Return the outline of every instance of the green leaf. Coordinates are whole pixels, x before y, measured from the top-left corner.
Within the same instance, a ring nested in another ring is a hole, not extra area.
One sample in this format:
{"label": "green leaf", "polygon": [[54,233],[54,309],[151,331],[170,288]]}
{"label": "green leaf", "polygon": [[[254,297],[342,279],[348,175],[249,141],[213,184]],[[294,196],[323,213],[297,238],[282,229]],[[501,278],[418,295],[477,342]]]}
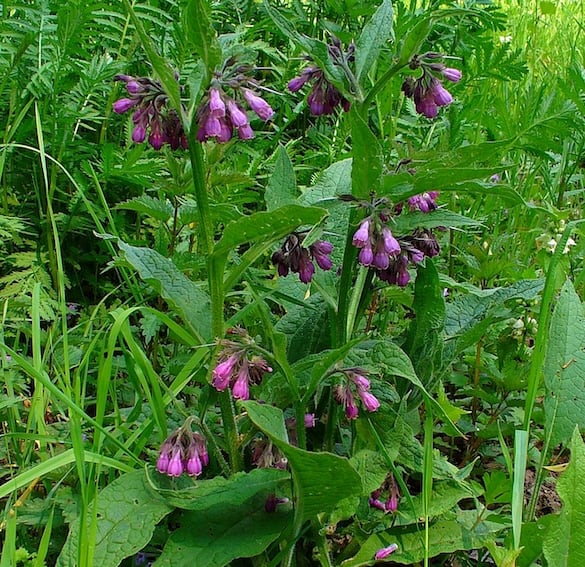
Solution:
{"label": "green leaf", "polygon": [[585,428],[585,414],[583,410],[585,406],[585,318],[583,306],[570,280],[567,280],[560,292],[552,317],[550,330],[546,344],[547,348],[544,366],[544,377],[546,392],[544,403],[546,432],[550,437],[551,446],[568,442],[576,425],[581,429]]}
{"label": "green leaf", "polygon": [[171,306],[177,310],[185,323],[197,336],[201,342],[208,341],[211,337],[211,330],[210,301],[207,293],[188,278],[178,269],[170,259],[164,257],[150,248],[134,247],[118,239],[118,245],[125,258],[138,272],[141,278],[154,288]]}
{"label": "green leaf", "polygon": [[228,506],[240,506],[250,499],[260,494],[265,497],[272,493],[276,493],[281,485],[290,483],[290,473],[279,469],[254,469],[247,473],[243,472],[237,473],[227,478],[218,476],[208,480],[202,480],[182,479],[188,486],[184,488],[176,488],[176,480],[155,472],[151,476],[149,480],[152,488],[171,505],[179,508],[201,512],[216,507],[222,509]]}
{"label": "green leaf", "polygon": [[332,202],[335,204],[342,204],[336,197],[343,195],[347,195],[351,194],[351,181],[352,161],[351,157],[334,163],[323,171],[317,179],[314,185],[304,191],[299,200],[302,204],[309,205],[325,206],[326,202]]}
{"label": "green leaf", "polygon": [[268,435],[274,440],[286,444],[288,443],[288,436],[282,412],[279,408],[267,405],[262,405],[255,402],[242,403],[253,423]]}
{"label": "green leaf", "polygon": [[372,191],[377,191],[379,186],[382,173],[382,151],[377,138],[372,132],[367,124],[354,106],[350,112],[351,133],[352,137],[353,156],[351,177],[352,181],[352,194],[356,197],[362,199],[367,199]]}
{"label": "green leaf", "polygon": [[206,66],[208,75],[211,75],[216,68],[221,64],[222,52],[216,33],[211,23],[209,3],[205,0],[188,0],[187,4],[183,10],[183,28],[186,40],[194,47],[195,51],[201,58]]}
{"label": "green leaf", "polygon": [[435,371],[439,368],[443,343],[446,313],[445,303],[436,268],[431,260],[427,258],[424,265],[418,267],[415,288],[415,293],[413,306],[416,316],[410,327],[407,342],[405,349],[413,363],[417,375],[428,389],[433,384],[436,377]]}
{"label": "green leaf", "polygon": [[[138,552],[150,541],[156,524],[174,509],[151,491],[145,483],[145,474],[143,469],[123,475],[101,491],[97,498],[97,520],[95,545],[92,564],[104,567],[117,567],[123,559]],[[57,561],[57,567],[74,567],[77,563],[77,551],[80,519],[71,525],[69,535]],[[90,530],[92,511],[88,515],[86,529]]]}
{"label": "green leaf", "polygon": [[413,212],[395,217],[393,232],[400,234],[405,234],[411,232],[417,228],[458,227],[481,226],[481,223],[475,220],[453,212],[446,209],[437,209],[428,213],[417,212]]}
{"label": "green leaf", "polygon": [[213,507],[204,511],[192,511],[184,513],[180,519],[181,527],[171,534],[160,557],[155,562],[156,567],[222,567],[237,558],[252,557],[260,554],[274,541],[280,536],[282,532],[290,523],[292,516],[290,509],[280,505],[274,513],[265,512],[266,497],[258,495],[238,506]]}
{"label": "green leaf", "polygon": [[361,478],[347,459],[325,452],[318,453],[310,452],[291,446],[282,439],[282,431],[284,427],[284,417],[280,409],[249,401],[242,403],[255,425],[266,434],[287,458],[292,472],[296,505],[295,510],[295,531],[297,535],[304,521],[320,514],[333,511],[339,502],[347,497],[360,496],[363,492]]}
{"label": "green leaf", "polygon": [[356,42],[356,61],[355,65],[356,71],[356,77],[360,82],[369,71],[372,65],[377,59],[381,49],[389,38],[394,39],[393,20],[393,8],[390,0],[384,0],[370,20],[365,25],[360,36]]}
{"label": "green leaf", "polygon": [[566,470],[560,477],[557,483],[557,490],[563,504],[560,514],[554,518],[544,537],[543,550],[549,565],[556,567],[582,567],[585,563],[585,531],[583,527],[585,523],[585,472],[585,445],[577,428],[575,428],[571,443],[571,460]]}
{"label": "green leaf", "polygon": [[448,336],[457,336],[469,330],[485,318],[493,308],[499,306],[512,299],[533,300],[544,287],[544,279],[535,279],[533,280],[521,280],[508,287],[497,288],[488,290],[479,290],[455,299],[447,305],[445,329]]}
{"label": "green leaf", "polygon": [[172,217],[173,211],[173,207],[169,201],[155,198],[148,195],[142,195],[140,196],[123,202],[116,205],[117,209],[131,210],[151,216],[151,217],[164,222],[168,221]]}
{"label": "green leaf", "polygon": [[296,179],[292,163],[284,147],[279,145],[276,154],[276,160],[273,172],[267,185],[265,192],[265,200],[268,211],[272,211],[286,205],[296,203],[297,194]]}
{"label": "green leaf", "polygon": [[402,44],[398,61],[398,65],[406,65],[415,54],[416,55],[432,29],[433,23],[431,16],[420,16],[420,19],[404,34]]}
{"label": "green leaf", "polygon": [[247,244],[259,240],[266,241],[273,241],[286,236],[299,227],[305,225],[314,225],[322,222],[327,215],[327,211],[323,209],[314,207],[304,207],[297,205],[287,205],[273,211],[261,211],[231,222],[224,229],[222,238],[216,243],[213,254],[217,257],[225,255],[231,250],[243,244]]}

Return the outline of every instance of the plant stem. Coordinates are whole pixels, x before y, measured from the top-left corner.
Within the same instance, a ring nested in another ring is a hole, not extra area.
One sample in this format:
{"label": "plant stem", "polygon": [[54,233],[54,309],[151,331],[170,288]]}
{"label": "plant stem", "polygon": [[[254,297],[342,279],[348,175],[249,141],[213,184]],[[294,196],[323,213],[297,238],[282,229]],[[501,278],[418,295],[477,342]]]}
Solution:
{"label": "plant stem", "polygon": [[[207,259],[209,289],[211,301],[211,325],[212,337],[218,339],[224,336],[224,296],[222,263],[213,257],[214,243],[214,232],[208,196],[202,145],[196,138],[197,125],[194,117],[189,129],[188,139],[189,143],[189,152],[191,163],[195,198],[197,202],[200,221],[201,244],[202,252]],[[242,457],[239,449],[238,432],[233,404],[229,390],[219,394],[219,402],[232,472],[236,472],[243,467]]]}

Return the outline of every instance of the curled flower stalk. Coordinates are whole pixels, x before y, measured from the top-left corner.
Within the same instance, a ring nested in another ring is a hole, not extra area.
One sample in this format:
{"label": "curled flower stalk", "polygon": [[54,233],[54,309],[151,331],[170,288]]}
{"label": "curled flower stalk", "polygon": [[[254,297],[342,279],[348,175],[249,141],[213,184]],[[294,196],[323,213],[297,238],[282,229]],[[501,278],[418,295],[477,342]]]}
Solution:
{"label": "curled flower stalk", "polygon": [[272,256],[272,262],[277,268],[279,275],[284,277],[290,272],[299,273],[299,279],[304,283],[310,283],[315,273],[315,263],[321,269],[326,271],[331,269],[333,264],[330,255],[333,251],[333,247],[331,243],[327,241],[318,240],[305,247],[304,244],[305,235],[298,233],[293,233],[287,237],[283,244]]}
{"label": "curled flower stalk", "polygon": [[422,69],[422,74],[417,78],[409,76],[404,80],[401,89],[406,96],[414,100],[416,112],[430,119],[437,117],[439,107],[448,106],[453,100],[452,94],[443,86],[442,79],[455,83],[461,80],[463,74],[457,69],[447,67],[442,61],[443,55],[432,52],[414,56],[410,62],[410,68],[414,70]]}
{"label": "curled flower stalk", "polygon": [[166,143],[174,150],[181,148],[187,149],[187,138],[180,119],[175,109],[169,108],[169,98],[159,81],[146,77],[135,77],[123,74],[115,75],[114,80],[125,83],[128,96],[113,102],[113,111],[120,114],[133,110],[132,118],[134,125],[131,136],[134,142],[141,143],[146,140],[156,150],[160,150]]}
{"label": "curled flower stalk", "polygon": [[[422,262],[424,258],[436,256],[439,252],[439,244],[431,230],[423,229],[418,229],[409,235],[403,236],[397,236],[393,234],[390,223],[392,216],[401,214],[404,209],[403,202],[391,208],[385,198],[379,199],[374,198],[372,202],[363,202],[359,205],[370,211],[369,215],[361,221],[352,238],[352,244],[359,249],[358,260],[361,265],[374,269],[381,280],[404,288],[411,279],[409,268],[414,267]],[[437,190],[410,197],[407,202],[409,211],[431,212],[437,208],[436,200],[438,196]]]}
{"label": "curled flower stalk", "polygon": [[380,402],[370,391],[371,386],[370,381],[366,376],[366,371],[359,368],[337,370],[342,375],[344,379],[342,383],[335,386],[333,390],[334,400],[344,407],[346,418],[352,420],[357,418],[359,414],[359,410],[356,398],[360,399],[362,405],[368,412],[374,412],[378,410],[380,406]]}
{"label": "curled flower stalk", "polygon": [[231,390],[234,399],[248,400],[250,396],[250,386],[261,384],[264,374],[272,372],[271,368],[263,357],[256,355],[250,355],[249,352],[253,345],[252,341],[244,332],[236,331],[242,337],[242,342],[226,340],[220,342],[222,349],[218,357],[216,365],[212,373],[212,386],[219,391]]}
{"label": "curled flower stalk", "polygon": [[[337,87],[327,80],[325,73],[320,67],[311,64],[304,69],[299,76],[293,78],[288,84],[288,90],[293,93],[302,89],[306,84],[310,84],[311,88],[307,97],[307,101],[311,114],[316,116],[333,114],[338,106],[346,112],[350,111],[351,103],[341,92]],[[355,60],[355,46],[352,42],[346,51],[342,50],[341,42],[334,37],[328,48],[329,56],[334,65],[339,66],[350,83],[358,88],[355,78],[349,68],[349,64]]]}
{"label": "curled flower stalk", "polygon": [[173,477],[178,477],[185,473],[190,476],[197,477],[202,473],[203,467],[209,465],[209,456],[207,450],[205,438],[201,433],[193,432],[191,428],[192,419],[188,419],[182,427],[171,433],[161,446],[156,465],[157,470],[161,473]]}
{"label": "curled flower stalk", "polygon": [[273,117],[274,111],[265,99],[258,92],[260,84],[250,76],[253,68],[247,65],[240,65],[233,57],[224,62],[222,68],[214,73],[210,89],[204,97],[197,111],[197,139],[202,142],[214,140],[218,143],[225,143],[231,140],[235,133],[239,139],[248,140],[255,137],[247,110],[249,108],[257,117],[266,122]]}

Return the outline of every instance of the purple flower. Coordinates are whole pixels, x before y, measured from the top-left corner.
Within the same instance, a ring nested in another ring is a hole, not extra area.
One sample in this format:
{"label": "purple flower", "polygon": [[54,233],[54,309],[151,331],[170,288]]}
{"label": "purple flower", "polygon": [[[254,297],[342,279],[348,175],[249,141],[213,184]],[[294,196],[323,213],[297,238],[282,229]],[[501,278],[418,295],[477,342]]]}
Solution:
{"label": "purple flower", "polygon": [[139,103],[139,99],[122,98],[114,102],[112,106],[114,111],[119,114],[123,114],[135,106]]}
{"label": "purple flower", "polygon": [[455,83],[461,80],[462,76],[462,72],[460,70],[453,68],[445,68],[441,71],[445,79]]}
{"label": "purple flower", "polygon": [[361,248],[365,247],[370,241],[370,237],[369,233],[370,227],[370,218],[368,217],[362,221],[358,229],[353,236],[352,242],[355,247]]}
{"label": "purple flower", "polygon": [[209,92],[209,111],[211,115],[215,117],[220,118],[224,117],[226,112],[226,105],[218,88],[211,88]]}
{"label": "purple flower", "polygon": [[376,508],[380,510],[385,511],[385,506],[383,502],[377,498],[373,497],[369,498],[369,505],[374,508]]}
{"label": "purple flower", "polygon": [[[307,83],[312,83],[311,89],[307,97],[307,102],[309,106],[311,114],[318,116],[321,115],[329,115],[335,112],[335,110],[339,105],[345,112],[349,111],[351,104],[343,95],[338,88],[328,81],[323,70],[315,66],[309,66],[302,71],[301,75],[296,77],[289,81],[288,88],[290,92],[297,92]],[[342,50],[340,41],[335,39],[329,47],[329,55],[334,65],[342,65],[342,68],[347,68],[347,64],[354,59],[354,53],[355,47],[352,43],[345,52]]]}
{"label": "purple flower", "polygon": [[235,128],[239,128],[244,126],[249,125],[248,117],[244,110],[234,101],[230,98],[227,103],[227,107],[230,118],[232,124]]}
{"label": "purple flower", "polygon": [[450,104],[453,100],[452,95],[445,89],[440,81],[433,79],[431,83],[430,91],[432,95],[434,101],[437,106],[445,106]]}
{"label": "purple flower", "polygon": [[358,388],[357,391],[360,398],[365,408],[370,412],[375,412],[380,407],[380,403],[378,399],[372,394],[369,391]]}
{"label": "purple flower", "polygon": [[240,363],[241,357],[239,353],[235,353],[218,363],[213,372],[213,376],[212,385],[219,391],[223,391],[228,387],[236,366]]}
{"label": "purple flower", "polygon": [[278,505],[288,503],[289,499],[285,497],[281,498],[277,498],[275,494],[270,494],[267,498],[265,502],[265,511],[269,513],[274,513],[276,510]]}
{"label": "purple flower", "polygon": [[358,259],[362,265],[366,266],[371,266],[374,261],[374,255],[373,250],[369,244],[360,250],[358,255]]}
{"label": "purple flower", "polygon": [[194,432],[190,429],[191,417],[183,426],[172,433],[162,445],[159,454],[157,462],[157,470],[161,473],[173,477],[181,476],[185,472],[191,476],[197,476],[201,474],[202,470],[209,462],[205,439],[200,433]]}
{"label": "purple flower", "polygon": [[247,364],[245,361],[240,368],[236,379],[232,388],[232,393],[234,398],[236,399],[249,400],[249,377],[247,369]]}
{"label": "purple flower", "polygon": [[446,79],[452,82],[457,82],[463,77],[459,70],[447,67],[436,59],[443,58],[440,54],[429,52],[422,55],[415,55],[411,60],[410,69],[422,69],[422,74],[416,79],[409,75],[402,84],[402,90],[406,96],[414,100],[416,111],[427,118],[435,118],[438,114],[438,107],[449,105],[453,100],[452,96],[439,79]]}
{"label": "purple flower", "polygon": [[175,446],[173,450],[166,472],[168,476],[175,477],[179,477],[184,471],[182,455],[182,450],[180,446]]}
{"label": "purple flower", "polygon": [[380,549],[375,553],[374,558],[376,560],[380,560],[384,559],[393,553],[398,549],[398,545],[396,544],[391,544],[391,545]]}
{"label": "purple flower", "polygon": [[273,264],[277,266],[278,274],[284,277],[291,271],[299,274],[299,279],[304,283],[310,283],[315,272],[314,260],[322,270],[329,270],[332,266],[332,262],[329,256],[333,250],[333,246],[330,242],[326,241],[317,240],[306,249],[303,244],[305,236],[297,233],[292,233],[285,241],[279,250],[273,253],[271,259]]}
{"label": "purple flower", "polygon": [[257,95],[249,89],[242,89],[244,98],[245,98],[253,112],[255,112],[260,119],[266,121],[272,118],[274,114],[273,110],[267,102],[261,97]]}
{"label": "purple flower", "polygon": [[254,138],[255,137],[254,132],[250,125],[249,124],[239,127],[238,130],[238,137],[243,140],[249,140]]}
{"label": "purple flower", "polygon": [[187,142],[180,118],[176,111],[168,106],[168,97],[159,82],[147,77],[134,77],[121,74],[114,77],[115,80],[124,82],[129,96],[118,100],[113,103],[113,110],[118,114],[124,113],[131,109],[136,108],[132,117],[134,124],[132,132],[132,140],[137,143],[142,143],[148,138],[149,143],[155,150],[160,150],[165,143],[169,144],[172,149],[187,148]]}
{"label": "purple flower", "polygon": [[383,247],[385,252],[390,255],[398,254],[401,250],[400,245],[388,227],[383,227],[382,232]]}
{"label": "purple flower", "polygon": [[315,427],[316,421],[315,415],[311,413],[307,413],[306,415],[305,413],[304,420],[305,428],[309,429]]}

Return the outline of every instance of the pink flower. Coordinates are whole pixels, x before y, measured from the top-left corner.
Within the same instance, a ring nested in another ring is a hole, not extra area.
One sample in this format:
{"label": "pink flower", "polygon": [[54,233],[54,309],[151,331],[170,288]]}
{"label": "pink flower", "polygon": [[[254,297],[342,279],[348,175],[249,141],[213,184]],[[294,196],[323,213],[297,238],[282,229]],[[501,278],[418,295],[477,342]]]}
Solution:
{"label": "pink flower", "polygon": [[215,88],[211,88],[209,92],[209,111],[212,116],[220,118],[225,116],[226,106],[220,93],[219,89]]}
{"label": "pink flower", "polygon": [[352,240],[353,245],[359,248],[363,248],[368,244],[370,240],[369,235],[370,226],[370,222],[369,218],[362,221],[358,229],[355,233]]}
{"label": "pink flower", "polygon": [[219,391],[223,391],[228,387],[236,366],[240,360],[240,356],[237,354],[233,354],[218,364],[213,371],[213,376],[212,385]]}
{"label": "pink flower", "polygon": [[396,544],[392,544],[389,546],[385,547],[378,550],[374,556],[374,560],[379,560],[384,559],[393,553],[398,549],[398,545]]}
{"label": "pink flower", "polygon": [[453,68],[445,68],[441,71],[445,79],[455,83],[462,79],[462,73],[460,70]]}
{"label": "pink flower", "polygon": [[376,397],[368,391],[358,388],[357,391],[360,398],[366,409],[370,412],[374,412],[380,407],[380,403]]}
{"label": "pink flower", "polygon": [[179,477],[184,471],[181,447],[179,446],[175,446],[167,468],[167,474],[172,477]]}
{"label": "pink flower", "polygon": [[134,99],[127,98],[123,98],[114,102],[112,106],[115,113],[121,114],[127,112],[131,108],[137,105],[141,101],[138,98]]}
{"label": "pink flower", "polygon": [[252,111],[256,113],[258,117],[265,121],[266,121],[272,118],[274,114],[273,110],[267,102],[262,98],[250,90],[246,88],[242,89],[244,97],[248,103]]}

